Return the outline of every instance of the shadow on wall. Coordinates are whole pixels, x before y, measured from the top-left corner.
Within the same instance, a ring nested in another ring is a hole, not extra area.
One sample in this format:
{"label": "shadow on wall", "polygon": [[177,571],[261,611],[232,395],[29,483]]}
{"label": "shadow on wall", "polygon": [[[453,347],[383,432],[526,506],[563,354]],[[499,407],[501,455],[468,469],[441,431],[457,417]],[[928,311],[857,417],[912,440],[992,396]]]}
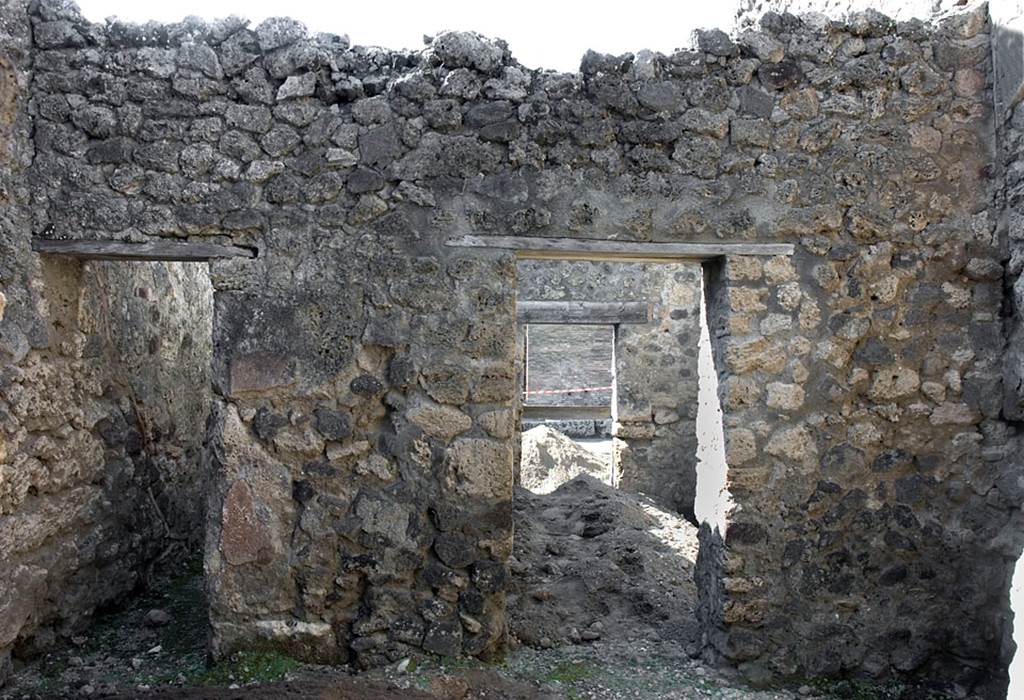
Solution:
{"label": "shadow on wall", "polygon": [[[1019,158],[1018,132],[1022,129],[1017,114],[1024,89],[1024,35],[1012,26],[1020,26],[1022,20],[1021,3],[1017,0],[995,0],[988,5],[992,23],[993,84],[993,95],[996,115],[1004,119],[1002,131],[997,131],[1003,143],[1003,158]],[[1016,651],[1010,660],[1008,698],[1024,697],[1024,555],[1017,560],[1009,593],[1010,611],[1013,617],[1012,641],[1016,646]],[[1022,417],[1020,389],[1024,365],[1019,358],[1021,298],[1014,280],[1012,261],[1005,284],[1014,301],[1017,328],[1010,337],[1005,367],[1004,385],[1006,394],[1007,417],[1018,420]],[[1020,177],[1011,170],[1006,173],[1005,186],[1008,192],[1017,185]],[[1012,255],[1020,242],[1011,235],[1009,239]],[[1008,203],[1011,212],[1020,206]],[[1007,638],[1004,649],[1012,644]]]}
{"label": "shadow on wall", "polygon": [[200,458],[203,430],[209,405],[212,292],[206,268],[170,263],[77,262],[45,257],[33,273],[41,291],[43,329],[5,371],[0,382],[0,434],[10,435],[6,457],[0,456],[0,600],[0,677],[8,651],[26,658],[79,631],[97,609],[116,601],[147,580],[153,561],[199,544],[203,521]]}

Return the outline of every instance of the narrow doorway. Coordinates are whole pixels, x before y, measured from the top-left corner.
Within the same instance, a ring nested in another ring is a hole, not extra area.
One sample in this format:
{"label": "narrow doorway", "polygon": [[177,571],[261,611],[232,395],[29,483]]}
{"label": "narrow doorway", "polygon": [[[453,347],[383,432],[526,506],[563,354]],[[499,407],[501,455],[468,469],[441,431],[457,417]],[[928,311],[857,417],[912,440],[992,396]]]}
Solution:
{"label": "narrow doorway", "polygon": [[699,637],[694,570],[698,547],[697,527],[693,521],[697,460],[698,367],[702,270],[697,261],[519,260],[517,322],[521,447],[514,498],[515,528],[512,587],[508,603],[510,633],[522,643],[540,647],[624,636],[661,640],[695,648]]}
{"label": "narrow doorway", "polygon": [[[523,449],[519,472],[521,486],[547,492],[577,475],[588,472],[603,483],[647,497],[694,522],[697,451],[698,362],[700,331],[701,265],[694,261],[521,260],[518,265],[520,369],[523,390],[522,413]],[[581,468],[580,463],[595,452],[602,458],[602,470]]]}

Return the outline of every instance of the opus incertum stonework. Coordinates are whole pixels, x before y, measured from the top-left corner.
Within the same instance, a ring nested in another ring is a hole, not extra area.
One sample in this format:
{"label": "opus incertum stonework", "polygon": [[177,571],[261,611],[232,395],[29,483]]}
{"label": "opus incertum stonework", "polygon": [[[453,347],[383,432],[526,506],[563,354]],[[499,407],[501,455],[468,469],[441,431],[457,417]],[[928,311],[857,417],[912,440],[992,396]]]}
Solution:
{"label": "opus incertum stonework", "polygon": [[[663,54],[585,55],[576,74],[526,69],[502,42],[467,33],[441,33],[420,52],[364,48],[285,19],[163,25],[91,24],[64,1],[0,0],[0,670],[78,630],[98,606],[132,588],[170,535],[204,541],[212,654],[269,646],[308,660],[378,666],[419,651],[497,659],[505,649],[515,443],[519,440],[516,328],[517,257],[687,260],[687,289],[704,289],[723,415],[730,508],[727,528],[703,527],[697,572],[704,655],[758,682],[857,673],[879,678],[926,678],[995,697],[1005,692],[1012,648],[1008,582],[1024,541],[1019,423],[1023,417],[1024,196],[1022,42],[1001,3],[967,7],[927,22],[858,11],[842,21],[772,12],[736,34],[700,31],[692,48]],[[672,374],[696,357],[669,346],[658,394],[617,428],[650,441],[631,466],[651,490],[692,442],[691,387],[672,397]],[[696,297],[680,292],[679,334],[692,336]]]}

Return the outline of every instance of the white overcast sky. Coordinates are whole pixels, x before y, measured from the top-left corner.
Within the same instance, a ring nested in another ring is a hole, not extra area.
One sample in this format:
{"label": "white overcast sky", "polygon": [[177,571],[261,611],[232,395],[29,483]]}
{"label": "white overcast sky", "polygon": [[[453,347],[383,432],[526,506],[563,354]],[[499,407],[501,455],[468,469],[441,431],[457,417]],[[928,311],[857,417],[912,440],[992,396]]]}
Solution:
{"label": "white overcast sky", "polygon": [[286,15],[303,21],[310,30],[349,35],[354,44],[417,49],[423,47],[422,36],[448,29],[471,30],[508,41],[513,54],[525,67],[575,71],[586,49],[618,54],[647,48],[663,52],[690,45],[690,33],[697,27],[717,27],[730,30],[736,3],[732,0],[677,0],[673,2],[564,2],[560,0],[509,0],[505,2],[461,0],[426,2],[391,2],[355,0],[329,2],[314,0],[168,0],[162,3],[135,0],[78,0],[85,17],[98,22],[115,15],[125,20],[173,22],[193,14],[209,19],[236,14],[257,23],[268,16]]}

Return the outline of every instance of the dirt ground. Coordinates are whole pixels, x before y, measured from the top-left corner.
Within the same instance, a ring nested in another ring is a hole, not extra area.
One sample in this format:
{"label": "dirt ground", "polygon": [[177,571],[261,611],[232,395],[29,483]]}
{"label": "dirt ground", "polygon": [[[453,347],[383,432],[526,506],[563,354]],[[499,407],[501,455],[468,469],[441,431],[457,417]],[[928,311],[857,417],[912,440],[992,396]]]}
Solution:
{"label": "dirt ground", "polygon": [[290,679],[279,682],[244,686],[236,688],[183,688],[163,689],[141,694],[137,692],[108,696],[115,698],[152,698],[162,700],[270,700],[274,699],[359,700],[437,700],[441,698],[488,698],[512,700],[543,697],[534,688],[503,679],[494,672],[469,670],[457,676],[439,674],[428,679],[420,688],[384,679],[373,680],[349,676],[345,671],[309,668],[298,671]]}
{"label": "dirt ground", "polygon": [[692,574],[697,548],[695,529],[680,517],[663,511],[642,497],[621,492],[583,475],[544,496],[516,490],[516,548],[510,563],[514,583],[509,595],[510,653],[500,665],[432,657],[403,660],[391,666],[356,675],[347,667],[314,667],[277,654],[241,654],[210,668],[205,662],[206,624],[201,569],[195,557],[161,573],[149,589],[99,616],[91,628],[65,646],[20,666],[0,695],[0,700],[95,698],[182,700],[260,700],[304,698],[327,700],[555,700],[657,700],[715,698],[719,700],[795,700],[799,698],[850,698],[872,700],[935,697],[855,683],[806,685],[767,691],[750,690],[733,671],[710,668],[696,659],[698,632],[693,613],[696,597]]}

